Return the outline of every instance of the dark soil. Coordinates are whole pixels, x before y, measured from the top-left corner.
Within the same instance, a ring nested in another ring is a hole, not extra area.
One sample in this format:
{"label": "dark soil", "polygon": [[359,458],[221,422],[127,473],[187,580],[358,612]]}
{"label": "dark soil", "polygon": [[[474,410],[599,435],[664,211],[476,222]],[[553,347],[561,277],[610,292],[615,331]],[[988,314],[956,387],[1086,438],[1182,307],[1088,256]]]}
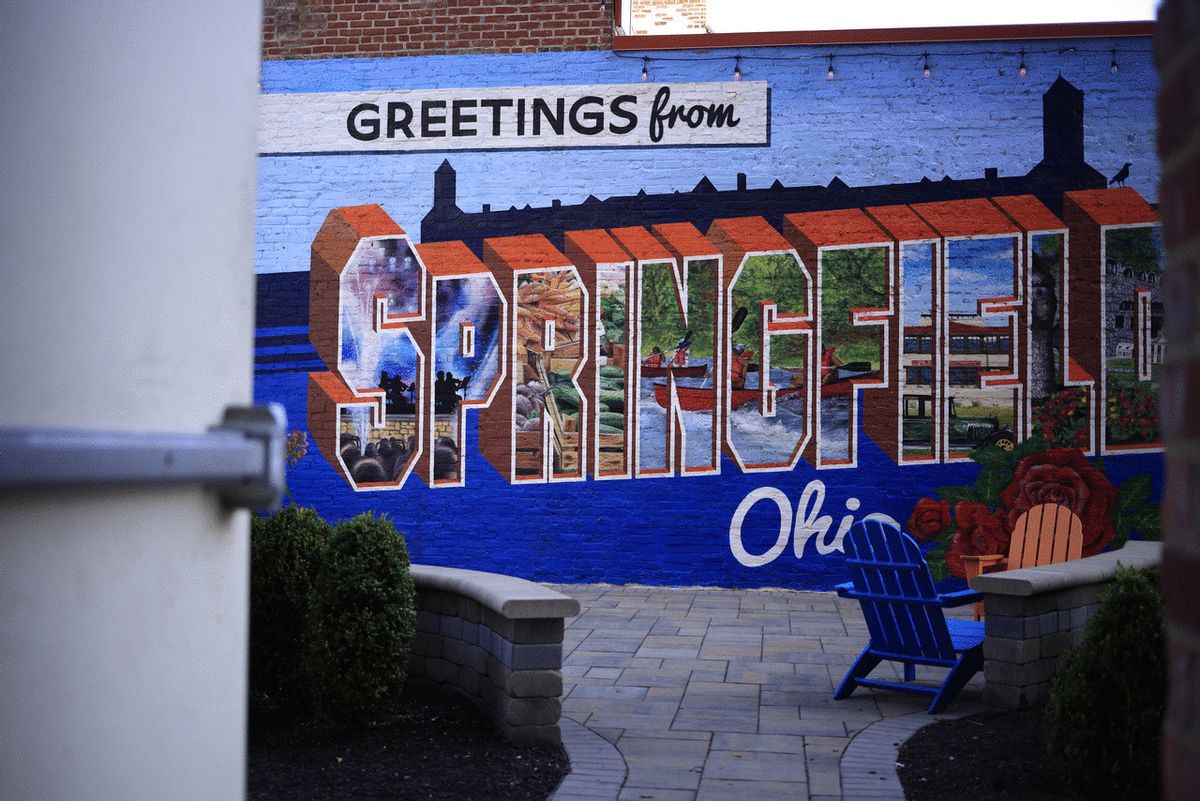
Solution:
{"label": "dark soil", "polygon": [[981,801],[1079,801],[1079,797],[1069,792],[1059,780],[1044,746],[1041,710],[1024,710],[990,716],[974,716],[952,721],[937,722],[917,732],[900,748],[898,772],[908,801],[945,801],[949,799],[968,799]]}
{"label": "dark soil", "polygon": [[465,701],[423,687],[411,688],[385,704],[377,722],[369,726],[349,728],[282,715],[251,701],[248,750],[247,799],[251,801],[407,801],[544,801],[570,769],[564,753],[555,747],[516,748],[503,741],[492,724]]}

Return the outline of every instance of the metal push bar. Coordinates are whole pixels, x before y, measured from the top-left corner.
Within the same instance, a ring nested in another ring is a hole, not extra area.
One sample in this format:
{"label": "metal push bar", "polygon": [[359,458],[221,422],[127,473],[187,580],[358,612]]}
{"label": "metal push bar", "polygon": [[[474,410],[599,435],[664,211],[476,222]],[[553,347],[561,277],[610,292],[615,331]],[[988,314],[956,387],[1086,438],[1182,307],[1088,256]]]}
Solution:
{"label": "metal push bar", "polygon": [[200,483],[214,489],[228,507],[267,510],[277,508],[284,488],[284,473],[286,414],[279,404],[226,408],[221,424],[199,434],[20,428],[0,428],[0,490],[58,486],[120,485]]}

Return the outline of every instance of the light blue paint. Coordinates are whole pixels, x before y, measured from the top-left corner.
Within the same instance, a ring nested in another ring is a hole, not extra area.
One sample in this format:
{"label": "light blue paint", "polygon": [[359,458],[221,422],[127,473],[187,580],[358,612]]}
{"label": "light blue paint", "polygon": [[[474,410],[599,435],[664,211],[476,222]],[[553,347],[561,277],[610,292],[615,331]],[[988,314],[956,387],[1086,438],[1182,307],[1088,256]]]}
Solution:
{"label": "light blue paint", "polygon": [[[710,148],[629,148],[314,156],[273,156],[260,159],[256,268],[260,273],[308,269],[310,243],[329,208],[377,202],[414,238],[432,202],[433,171],[447,156],[458,172],[458,204],[463,210],[548,205],[553,198],[572,205],[588,197],[690,190],[706,174],[719,189],[734,189],[738,172],[747,173],[749,186],[826,184],[836,175],[852,186],[934,179],[980,177],[985,167],[997,167],[1001,175],[1025,174],[1042,158],[1042,95],[1060,73],[1085,93],[1085,153],[1087,161],[1108,176],[1132,161],[1129,185],[1153,202],[1158,183],[1153,100],[1157,86],[1149,38],[863,46],[848,48],[764,48],[741,50],[743,79],[769,82],[771,111],[769,146]],[[262,87],[266,93],[636,83],[640,80],[641,59],[600,52],[265,62]],[[731,79],[734,51],[650,53],[677,60],[649,62],[654,82],[723,81]],[[1026,49],[1027,79],[1016,76],[1019,48]],[[922,52],[929,50],[934,77],[922,79]],[[835,54],[836,78],[827,81],[825,52]],[[1110,73],[1111,47],[1117,47],[1121,71]],[[1005,54],[971,55],[984,49]]]}

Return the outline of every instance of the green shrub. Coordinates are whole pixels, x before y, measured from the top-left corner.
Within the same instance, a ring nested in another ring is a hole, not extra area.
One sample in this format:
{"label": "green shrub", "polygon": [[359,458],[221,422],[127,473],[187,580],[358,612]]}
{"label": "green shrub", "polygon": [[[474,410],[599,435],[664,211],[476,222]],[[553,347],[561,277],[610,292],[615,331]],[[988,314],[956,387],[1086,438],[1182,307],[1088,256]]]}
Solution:
{"label": "green shrub", "polygon": [[365,513],[336,526],[315,585],[312,614],[314,629],[307,656],[316,703],[321,713],[333,720],[368,721],[377,701],[397,691],[404,682],[410,646],[415,629],[415,590],[409,571],[409,560],[405,541],[385,516],[378,518]]}
{"label": "green shrub", "polygon": [[308,639],[313,586],[333,528],[312,509],[289,505],[272,517],[252,517],[250,549],[250,689],[281,708],[300,708],[308,702],[309,679],[304,666],[305,644]]}
{"label": "green shrub", "polygon": [[1122,568],[1101,596],[1101,607],[1087,623],[1081,645],[1065,653],[1050,692],[1045,719],[1047,747],[1065,782],[1086,797],[1127,801],[1160,798],[1160,737],[1166,700],[1166,664],[1162,598],[1155,579],[1146,573]]}

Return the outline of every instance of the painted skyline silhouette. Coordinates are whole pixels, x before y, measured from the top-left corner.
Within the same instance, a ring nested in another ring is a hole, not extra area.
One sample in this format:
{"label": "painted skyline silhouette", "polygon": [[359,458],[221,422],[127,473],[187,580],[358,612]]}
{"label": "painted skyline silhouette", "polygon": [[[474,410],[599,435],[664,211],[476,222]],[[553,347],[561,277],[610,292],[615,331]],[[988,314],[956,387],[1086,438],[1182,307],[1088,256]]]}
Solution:
{"label": "painted skyline silhouette", "polygon": [[651,194],[645,192],[602,199],[590,196],[580,204],[566,205],[555,199],[550,206],[493,210],[486,204],[480,212],[465,212],[457,206],[457,172],[447,159],[435,170],[433,206],[421,222],[421,242],[461,240],[478,253],[484,238],[542,233],[561,249],[563,231],[640,226],[686,221],[705,231],[715,219],[759,215],[780,229],[783,214],[801,212],[1025,194],[1033,195],[1061,217],[1064,191],[1105,188],[1108,178],[1084,161],[1084,93],[1060,75],[1043,95],[1043,159],[1024,175],[1001,176],[995,167],[984,168],[982,177],[957,179],[945,176],[936,181],[926,176],[915,182],[851,187],[836,176],[825,186],[785,186],[778,180],[763,188],[749,188],[746,173],[737,174],[737,189],[719,191],[705,175],[691,191]]}

